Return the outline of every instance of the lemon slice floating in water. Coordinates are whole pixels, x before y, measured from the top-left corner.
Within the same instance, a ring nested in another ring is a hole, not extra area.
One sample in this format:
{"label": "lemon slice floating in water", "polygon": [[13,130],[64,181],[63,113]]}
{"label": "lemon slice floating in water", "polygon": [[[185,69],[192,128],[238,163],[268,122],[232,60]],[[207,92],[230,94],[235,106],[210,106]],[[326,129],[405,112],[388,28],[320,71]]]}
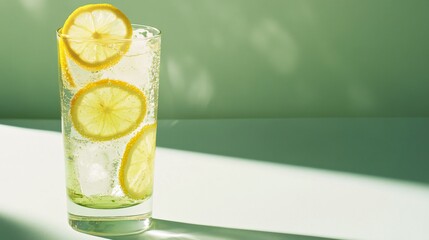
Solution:
{"label": "lemon slice floating in water", "polygon": [[156,123],[143,127],[141,131],[134,137],[130,141],[127,145],[122,160],[119,173],[119,179],[122,190],[127,196],[133,199],[142,200],[152,195],[154,161],[156,144]]}
{"label": "lemon slice floating in water", "polygon": [[146,98],[142,91],[136,87],[125,82],[117,80],[104,79],[99,81],[88,84],[77,92],[71,101],[71,106],[70,111],[72,123],[76,129],[81,135],[94,141],[103,141],[115,139],[127,135],[138,127],[145,117],[147,109]]}
{"label": "lemon slice floating in water", "polygon": [[60,32],[64,38],[64,46],[67,51],[69,56],[79,65],[84,68],[93,71],[101,70],[116,64],[127,51],[131,43],[132,29],[131,23],[128,19],[122,12],[112,5],[108,4],[90,4],[78,8],[69,16]]}

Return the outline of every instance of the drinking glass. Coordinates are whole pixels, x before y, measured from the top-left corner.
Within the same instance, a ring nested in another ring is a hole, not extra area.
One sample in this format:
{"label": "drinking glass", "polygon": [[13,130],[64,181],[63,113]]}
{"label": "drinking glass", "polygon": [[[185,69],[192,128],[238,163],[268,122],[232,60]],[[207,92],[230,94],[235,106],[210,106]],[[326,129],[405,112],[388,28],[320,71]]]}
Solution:
{"label": "drinking glass", "polygon": [[[61,33],[61,29],[57,30],[62,128],[65,162],[68,217],[69,223],[75,230],[91,234],[105,236],[126,235],[140,232],[150,228],[151,219],[154,164],[157,122],[159,76],[161,41],[161,32],[154,27],[132,24],[133,36],[127,39],[74,39]],[[70,51],[69,45],[78,50],[80,46],[93,49],[93,55],[77,56],[80,52]],[[81,62],[79,57],[92,60],[91,64]],[[98,61],[101,57],[104,61]]]}

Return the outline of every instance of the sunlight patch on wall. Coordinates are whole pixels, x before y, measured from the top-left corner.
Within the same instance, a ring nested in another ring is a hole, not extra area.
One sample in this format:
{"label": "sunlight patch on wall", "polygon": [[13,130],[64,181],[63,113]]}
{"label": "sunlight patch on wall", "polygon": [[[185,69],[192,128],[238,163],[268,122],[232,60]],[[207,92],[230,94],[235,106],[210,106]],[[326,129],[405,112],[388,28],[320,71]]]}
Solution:
{"label": "sunlight patch on wall", "polygon": [[214,89],[211,77],[207,69],[203,66],[192,56],[187,56],[178,58],[171,57],[167,59],[168,80],[171,87],[171,91],[176,99],[184,101],[186,105],[192,106],[196,109],[202,110],[206,109],[212,98],[214,93]]}
{"label": "sunlight patch on wall", "polygon": [[46,7],[46,0],[20,0],[21,3],[25,10],[27,10],[30,15],[35,18],[38,19],[42,18],[44,14]]}
{"label": "sunlight patch on wall", "polygon": [[274,69],[283,74],[288,74],[295,70],[297,65],[299,52],[298,51],[297,43],[284,27],[282,27],[279,23],[272,19],[264,19],[255,25],[251,32],[250,41],[252,45],[259,54],[262,57],[269,62]]}

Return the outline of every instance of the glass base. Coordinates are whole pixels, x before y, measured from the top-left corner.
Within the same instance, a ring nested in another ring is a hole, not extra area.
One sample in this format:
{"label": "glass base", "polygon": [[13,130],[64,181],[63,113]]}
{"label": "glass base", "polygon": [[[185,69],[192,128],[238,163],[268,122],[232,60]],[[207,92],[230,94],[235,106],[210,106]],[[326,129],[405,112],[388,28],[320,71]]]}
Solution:
{"label": "glass base", "polygon": [[148,229],[151,224],[151,219],[152,199],[151,197],[139,204],[131,207],[111,209],[98,209],[85,207],[77,204],[68,199],[67,203],[68,207],[68,213],[69,223],[72,228],[80,232],[98,236],[120,236],[140,233]]}
{"label": "glass base", "polygon": [[118,217],[98,217],[80,216],[69,214],[69,225],[77,231],[93,235],[100,236],[119,236],[136,234],[140,233],[149,229],[151,224],[151,216],[147,214],[145,215],[141,215]]}

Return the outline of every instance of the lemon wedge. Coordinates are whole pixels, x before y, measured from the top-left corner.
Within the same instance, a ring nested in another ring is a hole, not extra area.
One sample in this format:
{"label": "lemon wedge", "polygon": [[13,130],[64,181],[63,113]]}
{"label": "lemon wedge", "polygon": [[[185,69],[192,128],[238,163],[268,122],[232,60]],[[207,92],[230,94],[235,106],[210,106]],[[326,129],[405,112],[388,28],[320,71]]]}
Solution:
{"label": "lemon wedge", "polygon": [[101,70],[116,64],[127,51],[131,43],[132,29],[131,23],[125,15],[118,9],[112,5],[108,4],[90,4],[78,8],[69,16],[60,32],[64,38],[64,45],[69,55],[77,64],[86,69],[93,71]]}
{"label": "lemon wedge", "polygon": [[141,131],[134,137],[130,141],[127,145],[122,160],[119,173],[119,179],[120,185],[125,195],[133,199],[142,200],[152,195],[153,187],[153,176],[154,162],[156,143],[156,123],[143,127]]}
{"label": "lemon wedge", "polygon": [[61,78],[63,81],[63,83],[65,83],[70,87],[75,87],[76,85],[70,73],[69,68],[66,57],[65,49],[64,48],[64,44],[61,38],[58,42],[59,60],[60,66],[60,70]]}
{"label": "lemon wedge", "polygon": [[107,79],[105,79],[88,84],[77,92],[71,101],[70,113],[72,122],[76,130],[83,136],[94,141],[103,141],[115,139],[127,135],[138,127],[145,117],[147,109],[146,98],[142,91],[136,87],[123,81]]}

